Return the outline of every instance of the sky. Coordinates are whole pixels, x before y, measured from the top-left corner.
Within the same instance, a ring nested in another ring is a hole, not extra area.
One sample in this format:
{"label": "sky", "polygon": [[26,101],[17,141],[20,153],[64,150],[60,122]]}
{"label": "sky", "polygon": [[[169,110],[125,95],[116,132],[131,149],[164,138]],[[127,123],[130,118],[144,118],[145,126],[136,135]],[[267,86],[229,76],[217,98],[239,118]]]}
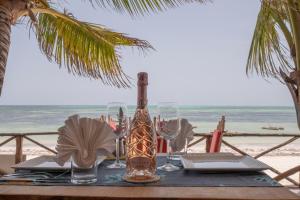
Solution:
{"label": "sky", "polygon": [[[249,48],[260,5],[260,0],[215,0],[204,5],[196,4],[185,5],[165,12],[144,17],[135,18],[99,8],[92,8],[87,2],[79,1],[70,1],[66,6],[69,12],[73,13],[78,19],[104,25],[116,31],[122,32],[134,37],[146,40],[152,44],[156,50],[144,55],[132,48],[122,49],[121,53],[122,57],[121,63],[124,71],[136,81],[136,74],[141,71],[149,72],[149,86],[148,93],[149,105],[164,101],[175,101],[182,105],[249,106],[292,106],[292,100],[286,87],[276,80],[270,79],[266,80],[254,74],[247,77],[245,69]],[[57,64],[49,62],[40,51],[34,35],[30,35],[25,25],[17,25],[12,28],[11,46],[8,61],[4,86],[0,101],[0,105],[104,105],[112,101],[122,101],[131,105],[136,104],[136,87],[129,89],[119,89],[104,85],[98,80],[92,80],[68,74],[64,68],[59,68]]]}

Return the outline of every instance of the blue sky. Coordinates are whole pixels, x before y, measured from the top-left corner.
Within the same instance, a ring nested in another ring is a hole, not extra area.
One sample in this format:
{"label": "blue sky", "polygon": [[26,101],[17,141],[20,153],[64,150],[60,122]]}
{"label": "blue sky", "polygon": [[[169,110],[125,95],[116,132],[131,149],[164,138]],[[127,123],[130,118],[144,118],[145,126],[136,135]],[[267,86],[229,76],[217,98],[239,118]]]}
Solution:
{"label": "blue sky", "polygon": [[[117,31],[126,33],[132,36],[149,41],[156,49],[145,56],[136,50],[128,49],[122,49],[122,65],[125,72],[135,79],[138,71],[145,71],[149,73],[149,101],[151,105],[161,101],[176,101],[180,104],[217,105],[275,105],[292,106],[291,98],[286,87],[277,81],[271,79],[267,81],[253,74],[248,78],[245,73],[245,67],[249,48],[260,4],[260,0],[215,0],[214,3],[209,3],[205,5],[192,4],[147,17],[134,19],[128,16],[101,9],[94,9],[87,4],[80,1],[69,1],[68,10],[80,19],[104,25]],[[69,75],[65,69],[61,69],[54,63],[50,63],[40,52],[33,34],[30,38],[25,25],[16,25],[12,31],[12,39],[3,92],[0,98],[0,105],[15,104],[77,105],[92,105],[105,104],[111,101],[123,101],[129,104],[136,104],[136,88],[128,89],[116,89],[104,85],[99,81]]]}

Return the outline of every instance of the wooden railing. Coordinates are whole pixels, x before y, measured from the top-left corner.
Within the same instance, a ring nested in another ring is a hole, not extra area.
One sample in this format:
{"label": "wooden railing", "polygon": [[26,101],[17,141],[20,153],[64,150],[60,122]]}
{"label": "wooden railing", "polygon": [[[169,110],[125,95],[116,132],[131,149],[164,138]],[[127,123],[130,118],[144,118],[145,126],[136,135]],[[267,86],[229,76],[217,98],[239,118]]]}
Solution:
{"label": "wooden railing", "polygon": [[[222,141],[223,144],[239,154],[251,156],[246,152],[232,144],[228,142],[225,138],[242,137],[274,137],[289,138],[281,143],[272,147],[261,152],[256,155],[252,156],[253,158],[257,159],[273,151],[289,144],[299,139],[300,138],[300,134],[277,134],[255,133],[231,133],[227,132],[229,133],[224,133]],[[9,137],[1,143],[0,142],[0,147],[15,139],[16,143],[15,149],[15,163],[18,163],[22,161],[23,153],[23,140],[27,140],[54,154],[57,154],[57,152],[50,148],[31,138],[31,136],[57,135],[59,132],[42,132],[38,133],[0,133],[0,137]],[[276,169],[270,166],[270,170],[277,175],[274,179],[280,181],[285,179],[294,185],[300,188],[300,179],[298,182],[289,177],[300,171],[300,166],[295,167],[283,173]],[[204,141],[208,140],[212,133],[196,133],[194,136],[200,138],[195,141],[189,144],[188,147],[191,147]]]}
{"label": "wooden railing", "polygon": [[22,162],[23,154],[23,141],[26,140],[27,140],[41,147],[42,148],[47,150],[55,154],[57,154],[57,152],[35,140],[30,137],[31,136],[37,136],[54,135],[58,135],[58,132],[42,132],[38,133],[0,133],[0,137],[10,137],[1,143],[0,142],[0,147],[15,139],[16,144],[15,147],[15,162],[16,164]]}

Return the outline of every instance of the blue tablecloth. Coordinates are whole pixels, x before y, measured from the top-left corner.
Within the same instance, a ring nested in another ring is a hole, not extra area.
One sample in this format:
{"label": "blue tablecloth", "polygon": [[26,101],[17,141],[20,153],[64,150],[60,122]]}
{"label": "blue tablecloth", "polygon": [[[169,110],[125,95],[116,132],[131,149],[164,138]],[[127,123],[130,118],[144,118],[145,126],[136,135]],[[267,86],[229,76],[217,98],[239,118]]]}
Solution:
{"label": "blue tablecloth", "polygon": [[[180,161],[171,161],[176,165],[180,167],[180,170],[171,172],[168,172],[157,170],[157,173],[160,177],[160,181],[153,183],[141,184],[131,183],[125,182],[122,178],[125,172],[125,169],[110,169],[106,167],[114,161],[106,160],[100,164],[98,170],[98,182],[91,185],[108,186],[122,186],[126,187],[143,186],[175,187],[280,187],[281,185],[263,172],[250,172],[228,173],[202,173],[195,171],[185,171]],[[61,183],[33,183],[40,185],[72,185],[69,181]],[[157,157],[157,164],[158,166],[162,165],[165,161],[166,157]],[[67,178],[69,179],[71,175],[67,174]]]}

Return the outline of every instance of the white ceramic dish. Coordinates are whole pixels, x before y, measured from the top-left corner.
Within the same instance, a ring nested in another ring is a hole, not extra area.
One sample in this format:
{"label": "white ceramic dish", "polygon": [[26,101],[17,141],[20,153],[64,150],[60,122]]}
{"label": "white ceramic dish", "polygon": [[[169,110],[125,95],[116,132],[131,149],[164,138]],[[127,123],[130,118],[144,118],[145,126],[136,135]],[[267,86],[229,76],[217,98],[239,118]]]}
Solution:
{"label": "white ceramic dish", "polygon": [[[17,170],[24,170],[49,171],[62,171],[67,170],[71,168],[71,162],[67,162],[63,165],[65,166],[61,166],[56,163],[54,159],[56,157],[52,156],[39,156],[41,157],[34,158],[20,163],[12,166],[12,168],[16,169]],[[106,156],[98,156],[98,164],[99,164],[106,159]]]}
{"label": "white ceramic dish", "polygon": [[210,154],[188,154],[181,157],[181,161],[183,165],[185,170],[195,170],[205,172],[226,172],[253,171],[261,171],[269,169],[269,166],[249,156],[236,156],[232,154],[228,153],[212,153]]}

